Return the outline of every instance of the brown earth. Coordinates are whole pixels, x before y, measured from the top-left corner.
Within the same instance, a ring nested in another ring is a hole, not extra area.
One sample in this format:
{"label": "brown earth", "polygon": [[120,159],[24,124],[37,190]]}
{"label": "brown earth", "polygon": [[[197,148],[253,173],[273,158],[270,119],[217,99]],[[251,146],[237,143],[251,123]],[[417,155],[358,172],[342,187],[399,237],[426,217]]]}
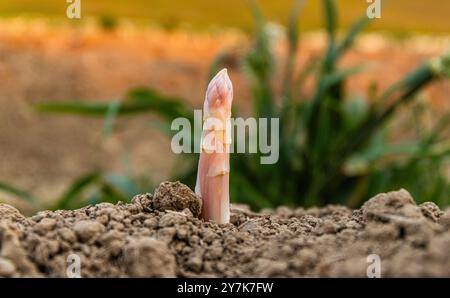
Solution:
{"label": "brown earth", "polygon": [[219,225],[196,218],[201,207],[201,200],[189,189],[180,183],[164,182],[156,189],[155,193],[136,196],[131,204],[113,204],[105,203],[71,211],[41,212],[29,218],[22,216],[15,208],[4,204],[0,205],[0,276],[10,277],[31,276],[66,277],[68,255],[75,254],[81,259],[81,277],[295,277],[299,276],[320,277],[365,277],[368,266],[367,257],[371,254],[378,254],[381,260],[381,277],[450,277],[450,208],[442,212],[434,203],[425,203],[417,206],[407,191],[403,190],[379,195],[369,200],[359,209],[353,210],[340,206],[330,206],[305,210],[300,208],[294,210],[283,207],[254,214],[242,205],[232,208],[230,224]]}
{"label": "brown earth", "polygon": [[[195,107],[201,107],[210,63],[223,50],[232,48],[241,53],[245,52],[250,42],[248,36],[235,31],[207,33],[162,30],[153,28],[137,28],[126,24],[115,31],[105,32],[94,26],[75,27],[67,26],[55,27],[41,20],[29,21],[17,19],[12,21],[0,20],[0,180],[24,189],[47,201],[51,201],[60,194],[78,177],[95,170],[123,172],[131,168],[134,175],[150,174],[155,181],[161,181],[167,178],[176,158],[170,151],[170,142],[156,130],[149,129],[152,118],[145,115],[135,118],[126,118],[117,124],[118,133],[105,143],[102,137],[102,120],[39,114],[32,110],[33,103],[51,100],[57,101],[76,100],[109,100],[121,97],[129,88],[145,85],[166,94],[183,98]],[[349,91],[354,94],[365,94],[372,81],[377,82],[381,90],[430,57],[441,54],[450,46],[449,38],[415,37],[410,40],[393,42],[379,35],[364,35],[342,61],[344,67],[366,62],[372,65],[365,74],[358,75],[349,81]],[[248,113],[250,103],[249,88],[242,71],[231,59],[227,64],[235,89],[235,103],[238,109]],[[323,34],[303,34],[298,55],[298,65],[299,69],[310,59],[324,51],[325,40]],[[448,99],[450,88],[449,83],[438,83],[423,92],[437,111],[448,111],[450,106]],[[1,194],[0,200],[13,204],[26,213],[33,212],[10,195]],[[281,60],[286,54],[285,43],[281,37],[275,48]],[[283,69],[280,64],[273,78],[280,78]],[[128,165],[123,165],[123,152],[129,153]]]}

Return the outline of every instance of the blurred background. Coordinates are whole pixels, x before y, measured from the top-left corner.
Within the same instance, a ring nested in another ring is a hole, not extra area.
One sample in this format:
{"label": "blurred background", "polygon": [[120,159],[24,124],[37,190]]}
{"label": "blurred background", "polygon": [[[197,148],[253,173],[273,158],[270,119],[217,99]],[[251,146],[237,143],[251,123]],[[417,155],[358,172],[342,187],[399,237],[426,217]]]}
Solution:
{"label": "blurred background", "polygon": [[241,154],[232,157],[231,183],[232,201],[249,204],[253,209],[287,206],[309,206],[336,203],[357,207],[374,194],[403,187],[409,190],[418,202],[433,201],[442,206],[448,205],[450,189],[448,122],[450,85],[447,79],[450,72],[450,2],[445,0],[382,0],[381,18],[370,21],[365,17],[368,4],[365,0],[277,1],[231,1],[81,0],[81,19],[68,19],[65,12],[70,4],[63,0],[1,0],[0,6],[0,202],[10,203],[28,214],[40,209],[73,208],[101,201],[128,201],[137,193],[152,192],[155,185],[166,179],[178,179],[194,187],[197,155],[177,156],[170,150],[170,121],[177,116],[191,117],[192,109],[201,107],[208,79],[220,68],[227,67],[235,89],[235,115],[258,117],[280,117],[281,125],[280,163],[270,166],[258,164],[259,156]]}

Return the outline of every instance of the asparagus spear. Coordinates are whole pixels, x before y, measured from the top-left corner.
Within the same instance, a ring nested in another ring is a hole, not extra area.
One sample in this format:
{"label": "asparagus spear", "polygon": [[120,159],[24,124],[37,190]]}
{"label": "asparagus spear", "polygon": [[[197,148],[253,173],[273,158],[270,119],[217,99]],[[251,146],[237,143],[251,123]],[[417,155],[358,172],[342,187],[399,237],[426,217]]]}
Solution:
{"label": "asparagus spear", "polygon": [[203,202],[201,215],[204,220],[212,220],[220,224],[229,222],[229,152],[231,141],[231,131],[230,123],[231,109],[233,94],[233,88],[226,69],[223,69],[212,79],[207,88],[203,110],[203,127],[200,151],[200,157],[198,165],[197,180],[195,191],[201,197]]}

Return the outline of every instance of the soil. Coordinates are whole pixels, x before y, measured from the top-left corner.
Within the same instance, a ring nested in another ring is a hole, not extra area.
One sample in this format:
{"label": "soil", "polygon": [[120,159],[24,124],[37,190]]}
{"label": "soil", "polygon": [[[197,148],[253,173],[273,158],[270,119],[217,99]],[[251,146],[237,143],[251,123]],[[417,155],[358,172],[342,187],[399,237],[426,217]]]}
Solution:
{"label": "soil", "polygon": [[329,206],[309,209],[281,207],[275,210],[264,210],[260,213],[251,212],[246,206],[239,205],[232,208],[230,223],[222,225],[197,219],[202,202],[189,188],[178,182],[164,182],[151,194],[136,195],[131,204],[114,204],[104,203],[76,210],[42,211],[31,217],[25,217],[14,207],[4,204],[0,204],[0,276],[7,277],[37,276],[52,277],[67,277],[68,256],[75,254],[81,259],[81,277],[296,277],[300,276],[317,277],[367,277],[367,255],[376,254],[381,258],[381,277],[450,277],[450,207],[442,212],[433,202],[417,205],[406,190],[381,194],[367,201],[360,209],[352,210],[342,206]]}

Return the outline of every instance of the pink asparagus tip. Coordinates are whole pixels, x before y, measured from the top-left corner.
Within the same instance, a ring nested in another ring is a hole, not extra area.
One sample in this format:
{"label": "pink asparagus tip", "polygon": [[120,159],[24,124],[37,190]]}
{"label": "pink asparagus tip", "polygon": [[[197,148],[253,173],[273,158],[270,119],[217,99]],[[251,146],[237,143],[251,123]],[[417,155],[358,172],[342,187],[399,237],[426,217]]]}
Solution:
{"label": "pink asparagus tip", "polygon": [[208,86],[206,93],[203,112],[204,116],[204,121],[201,144],[201,149],[197,175],[196,192],[203,200],[201,217],[206,220],[212,220],[218,223],[229,223],[229,149],[231,141],[230,135],[230,124],[231,108],[233,96],[233,89],[231,81],[227,74],[227,70],[223,69],[212,79]]}
{"label": "pink asparagus tip", "polygon": [[227,72],[227,69],[223,69],[217,73],[215,77],[211,80],[208,86],[206,94],[206,99],[210,105],[215,103],[220,104],[220,102],[225,101],[230,104],[232,100],[233,95],[233,91],[232,84]]}

